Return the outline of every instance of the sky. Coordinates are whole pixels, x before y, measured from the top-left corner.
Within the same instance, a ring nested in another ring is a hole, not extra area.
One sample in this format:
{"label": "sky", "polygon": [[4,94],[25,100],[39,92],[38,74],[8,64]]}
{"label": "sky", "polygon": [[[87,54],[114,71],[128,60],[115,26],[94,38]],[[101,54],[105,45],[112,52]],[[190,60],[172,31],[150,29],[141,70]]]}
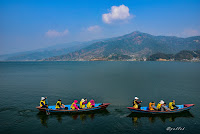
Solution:
{"label": "sky", "polygon": [[0,55],[32,50],[36,49],[45,48],[53,45],[76,41],[88,41],[90,40],[107,38],[119,36],[130,33],[134,31],[139,31],[155,35],[160,35],[184,37],[196,36],[200,35],[200,0],[0,0]]}

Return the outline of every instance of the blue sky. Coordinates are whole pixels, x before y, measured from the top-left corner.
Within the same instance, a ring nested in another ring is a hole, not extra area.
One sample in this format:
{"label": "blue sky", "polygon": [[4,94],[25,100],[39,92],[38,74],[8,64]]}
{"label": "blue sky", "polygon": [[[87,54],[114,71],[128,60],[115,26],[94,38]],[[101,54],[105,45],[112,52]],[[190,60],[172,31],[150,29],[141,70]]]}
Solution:
{"label": "blue sky", "polygon": [[0,0],[0,54],[4,54],[16,52],[25,51],[41,48],[43,48],[57,44],[75,41],[85,41],[97,39],[113,37],[123,35],[137,30],[138,31],[149,33],[155,35],[165,35],[185,37],[200,35],[200,0]]}

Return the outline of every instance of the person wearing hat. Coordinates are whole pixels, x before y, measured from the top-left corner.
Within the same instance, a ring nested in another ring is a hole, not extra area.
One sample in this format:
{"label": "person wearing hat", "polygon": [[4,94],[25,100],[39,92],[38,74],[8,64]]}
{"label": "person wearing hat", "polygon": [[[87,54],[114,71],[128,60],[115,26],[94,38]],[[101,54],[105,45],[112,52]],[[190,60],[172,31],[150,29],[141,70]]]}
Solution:
{"label": "person wearing hat", "polygon": [[161,111],[161,107],[164,103],[164,101],[162,99],[157,105],[158,112],[159,111]]}
{"label": "person wearing hat", "polygon": [[40,106],[42,108],[47,108],[48,106],[47,104],[46,106],[45,99],[46,101],[47,97],[41,97]]}
{"label": "person wearing hat", "polygon": [[79,111],[79,109],[76,103],[78,103],[77,99],[76,101],[75,99],[71,106],[72,111],[73,110],[78,109]]}
{"label": "person wearing hat", "polygon": [[65,108],[65,105],[61,103],[61,99],[59,99],[56,104],[56,107],[54,108],[59,109]]}
{"label": "person wearing hat", "polygon": [[140,109],[141,105],[138,105],[142,103],[142,101],[138,101],[138,99],[140,98],[136,97],[135,98],[133,101],[133,108]]}
{"label": "person wearing hat", "polygon": [[173,100],[173,101],[169,103],[169,107],[171,110],[178,109],[178,108],[175,104],[175,100]]}
{"label": "person wearing hat", "polygon": [[80,109],[85,108],[85,104],[87,104],[87,99],[85,98],[86,99],[81,99],[80,104],[80,108],[82,108]]}
{"label": "person wearing hat", "polygon": [[95,103],[93,99],[89,101],[87,105],[87,108],[91,108],[95,106]]}

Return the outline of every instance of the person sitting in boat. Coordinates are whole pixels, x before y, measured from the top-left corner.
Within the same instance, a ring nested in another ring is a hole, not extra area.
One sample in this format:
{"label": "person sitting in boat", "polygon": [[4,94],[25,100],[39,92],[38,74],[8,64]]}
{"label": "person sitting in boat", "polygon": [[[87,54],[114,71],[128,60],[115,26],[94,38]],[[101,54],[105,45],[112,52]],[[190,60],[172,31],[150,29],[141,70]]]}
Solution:
{"label": "person sitting in boat", "polygon": [[161,107],[161,111],[171,111],[171,109],[169,109],[166,105],[166,103],[164,103]]}
{"label": "person sitting in boat", "polygon": [[56,107],[54,108],[59,109],[64,109],[65,107],[65,105],[61,103],[61,99],[59,99],[56,104]]}
{"label": "person sitting in boat", "polygon": [[173,101],[169,103],[169,107],[171,110],[178,109],[178,108],[175,104],[175,100],[173,100]]}
{"label": "person sitting in boat", "polygon": [[156,108],[155,106],[155,102],[150,102],[149,105],[149,110],[158,110],[157,106]]}
{"label": "person sitting in boat", "polygon": [[86,108],[85,105],[86,103],[87,105],[87,99],[85,98],[86,99],[81,99],[80,103],[80,107],[81,109]]}
{"label": "person sitting in boat", "polygon": [[93,99],[89,101],[87,105],[87,108],[91,108],[95,106],[95,103]]}
{"label": "person sitting in boat", "polygon": [[140,109],[141,105],[138,105],[142,103],[142,101],[138,101],[138,99],[140,98],[136,97],[135,98],[133,101],[133,108]]}
{"label": "person sitting in boat", "polygon": [[77,99],[76,101],[75,99],[71,106],[72,111],[73,110],[78,109],[79,111],[79,109],[76,103],[78,103]]}
{"label": "person sitting in boat", "polygon": [[159,111],[161,111],[161,107],[164,103],[164,101],[162,99],[157,105],[158,112]]}
{"label": "person sitting in boat", "polygon": [[46,101],[47,97],[41,97],[40,106],[42,108],[47,108],[49,106],[47,105],[46,104],[45,99]]}

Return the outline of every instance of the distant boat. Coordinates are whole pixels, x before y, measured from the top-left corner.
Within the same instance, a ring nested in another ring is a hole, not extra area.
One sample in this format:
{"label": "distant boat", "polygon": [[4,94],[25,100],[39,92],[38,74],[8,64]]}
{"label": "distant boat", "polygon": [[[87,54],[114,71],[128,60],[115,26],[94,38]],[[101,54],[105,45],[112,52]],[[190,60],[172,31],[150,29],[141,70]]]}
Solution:
{"label": "distant boat", "polygon": [[35,107],[40,111],[43,112],[47,112],[51,113],[56,112],[65,113],[69,112],[67,113],[74,112],[85,112],[99,110],[105,109],[111,104],[109,103],[99,103],[95,104],[95,106],[91,108],[86,108],[78,110],[77,109],[73,110],[69,107],[71,107],[71,105],[65,105],[65,109],[56,109],[54,104],[54,106],[48,106],[48,108],[42,108],[39,106]]}
{"label": "distant boat", "polygon": [[157,114],[162,114],[177,113],[182,112],[188,110],[189,110],[195,105],[193,104],[185,104],[181,105],[175,105],[179,108],[174,110],[168,111],[161,111],[149,110],[148,107],[141,107],[140,109],[136,109],[132,107],[126,107],[132,112],[138,113],[142,113]]}

